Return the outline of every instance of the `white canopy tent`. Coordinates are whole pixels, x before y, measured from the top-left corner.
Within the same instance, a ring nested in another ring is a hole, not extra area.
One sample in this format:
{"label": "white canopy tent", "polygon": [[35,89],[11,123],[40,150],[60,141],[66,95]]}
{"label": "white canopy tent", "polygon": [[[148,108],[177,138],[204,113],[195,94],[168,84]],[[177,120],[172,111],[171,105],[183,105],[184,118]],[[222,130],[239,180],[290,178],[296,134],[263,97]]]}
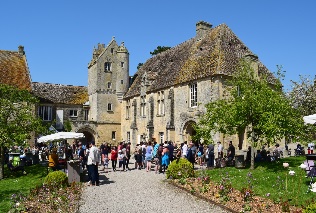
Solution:
{"label": "white canopy tent", "polygon": [[314,114],[312,115],[304,116],[303,119],[305,124],[315,124],[316,122],[316,114]]}
{"label": "white canopy tent", "polygon": [[39,143],[43,143],[55,141],[70,139],[78,139],[83,138],[85,137],[83,133],[69,132],[58,132],[53,134],[40,137],[37,141]]}

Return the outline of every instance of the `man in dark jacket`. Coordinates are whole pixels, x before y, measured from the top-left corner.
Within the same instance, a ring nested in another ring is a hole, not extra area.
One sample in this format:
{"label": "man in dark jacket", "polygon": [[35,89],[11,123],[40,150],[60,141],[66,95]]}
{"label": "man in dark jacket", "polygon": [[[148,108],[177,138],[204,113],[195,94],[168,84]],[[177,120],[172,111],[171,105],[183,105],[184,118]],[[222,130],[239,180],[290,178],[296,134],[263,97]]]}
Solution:
{"label": "man in dark jacket", "polygon": [[215,159],[214,150],[214,146],[213,144],[209,144],[208,147],[208,158],[207,167],[209,168],[213,168],[214,166],[214,157]]}
{"label": "man in dark jacket", "polygon": [[194,144],[192,143],[191,143],[190,142],[189,147],[187,151],[187,156],[188,162],[189,160],[192,164],[194,169],[195,157],[195,152],[193,146],[194,148]]}
{"label": "man in dark jacket", "polygon": [[169,146],[168,144],[169,156],[170,162],[172,162],[174,158],[174,149],[173,142],[171,141],[168,142]]}

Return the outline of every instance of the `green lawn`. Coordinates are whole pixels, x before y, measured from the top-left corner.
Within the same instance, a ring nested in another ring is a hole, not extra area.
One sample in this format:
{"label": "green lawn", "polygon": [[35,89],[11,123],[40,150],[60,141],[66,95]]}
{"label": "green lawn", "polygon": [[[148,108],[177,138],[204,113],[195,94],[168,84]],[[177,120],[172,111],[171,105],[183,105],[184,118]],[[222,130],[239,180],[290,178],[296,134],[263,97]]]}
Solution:
{"label": "green lawn", "polygon": [[45,169],[47,168],[40,165],[35,165],[31,166],[25,167],[27,174],[25,175],[20,171],[13,173],[9,173],[5,165],[5,178],[2,180],[0,180],[0,212],[7,212],[10,210],[11,202],[10,203],[12,194],[17,194],[22,193],[26,195],[30,192],[30,189],[42,184],[43,177],[44,178],[45,178],[47,170]]}
{"label": "green lawn", "polygon": [[[237,169],[233,167],[228,167],[219,169],[207,170],[203,171],[212,178],[210,179],[218,184],[223,177],[228,177],[232,184],[233,188],[240,190],[248,185],[252,185],[254,194],[264,197],[268,197],[276,202],[281,200],[285,201],[289,200],[291,205],[306,205],[306,203],[316,197],[316,193],[308,192],[308,187],[310,179],[305,177],[306,173],[298,166],[305,161],[305,157],[291,157],[282,159],[278,162],[262,163],[255,163],[255,170],[250,170],[249,167],[244,169]],[[290,168],[286,169],[283,166],[283,162],[289,163]],[[294,176],[289,175],[290,170],[296,171]],[[287,183],[287,191],[286,188],[286,181]]]}

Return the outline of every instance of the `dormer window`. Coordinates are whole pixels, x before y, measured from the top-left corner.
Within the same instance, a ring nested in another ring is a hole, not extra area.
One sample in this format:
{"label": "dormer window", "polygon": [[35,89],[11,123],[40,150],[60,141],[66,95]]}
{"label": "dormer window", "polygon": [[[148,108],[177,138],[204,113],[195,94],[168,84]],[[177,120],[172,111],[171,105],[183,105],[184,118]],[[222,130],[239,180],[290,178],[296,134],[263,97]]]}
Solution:
{"label": "dormer window", "polygon": [[111,71],[111,62],[105,62],[104,67],[104,71]]}

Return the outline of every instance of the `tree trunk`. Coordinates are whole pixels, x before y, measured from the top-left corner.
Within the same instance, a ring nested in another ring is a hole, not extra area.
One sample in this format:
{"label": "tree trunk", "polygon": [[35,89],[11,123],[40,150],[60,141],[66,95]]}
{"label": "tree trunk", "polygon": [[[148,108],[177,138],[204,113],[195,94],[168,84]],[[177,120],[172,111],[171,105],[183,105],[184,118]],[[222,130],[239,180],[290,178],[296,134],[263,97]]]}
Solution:
{"label": "tree trunk", "polygon": [[252,145],[251,147],[251,162],[250,169],[253,170],[254,168],[254,156],[255,158],[254,154],[254,150]]}
{"label": "tree trunk", "polygon": [[5,158],[4,153],[4,147],[1,147],[0,145],[0,180],[4,179],[4,162]]}

